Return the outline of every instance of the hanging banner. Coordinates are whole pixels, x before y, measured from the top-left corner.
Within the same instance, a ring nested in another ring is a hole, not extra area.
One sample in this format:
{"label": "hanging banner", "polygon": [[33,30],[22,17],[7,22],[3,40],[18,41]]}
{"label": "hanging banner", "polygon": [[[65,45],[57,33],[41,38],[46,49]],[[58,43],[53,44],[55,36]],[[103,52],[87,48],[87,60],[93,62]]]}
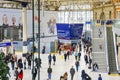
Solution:
{"label": "hanging banner", "polygon": [[91,24],[91,22],[90,21],[86,21],[85,24]]}
{"label": "hanging banner", "polygon": [[0,47],[4,47],[11,46],[11,42],[2,42],[1,44],[0,42]]}
{"label": "hanging banner", "polygon": [[59,39],[70,39],[70,33],[69,24],[56,24],[57,26],[57,35]]}
{"label": "hanging banner", "polygon": [[71,39],[75,39],[73,40],[77,39],[81,39],[83,28],[83,24],[70,24],[70,35]]}
{"label": "hanging banner", "polygon": [[57,24],[57,35],[59,39],[68,39],[66,40],[75,39],[73,40],[77,39],[80,39],[82,35],[83,28],[83,24],[61,24],[63,23],[59,24],[61,23]]}

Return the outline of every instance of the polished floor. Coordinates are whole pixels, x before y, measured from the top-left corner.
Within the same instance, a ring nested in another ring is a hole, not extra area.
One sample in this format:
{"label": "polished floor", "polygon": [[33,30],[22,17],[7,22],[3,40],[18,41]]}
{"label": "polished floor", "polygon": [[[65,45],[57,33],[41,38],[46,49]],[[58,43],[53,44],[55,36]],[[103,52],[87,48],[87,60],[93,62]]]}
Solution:
{"label": "polished floor", "polygon": [[[66,63],[62,57],[60,57],[64,54],[58,55],[60,54],[56,54],[56,60],[57,58],[56,62],[56,66],[55,64],[54,66],[52,61],[52,71],[53,69],[52,75],[52,79],[50,80],[61,80],[59,79],[61,75],[63,75],[66,71],[68,74],[68,80],[72,80],[69,78],[71,77],[70,74],[70,69],[72,65],[73,65],[75,69],[75,60],[74,55],[71,55],[68,61],[68,59],[67,59]],[[79,71],[75,73],[74,80],[81,80],[81,70],[83,70],[83,69],[91,76],[92,80],[98,80],[98,74],[101,74],[102,75],[102,79],[105,80],[120,80],[120,76],[118,75],[108,75],[107,73],[97,72],[93,72],[92,70],[88,69],[88,65],[85,65],[84,58],[84,53],[82,52],[80,63]],[[48,60],[48,54],[41,54],[40,56],[42,60],[42,68],[40,68],[40,80],[47,80],[48,77],[47,76]],[[25,70],[24,71],[24,75],[23,80],[32,80],[31,70],[27,69]],[[11,75],[10,80],[15,80],[14,77],[14,71],[12,70],[10,70]],[[17,54],[19,58],[23,55],[21,53],[17,53]],[[37,54],[35,54],[35,57],[37,57]],[[38,78],[35,79],[38,80]]]}

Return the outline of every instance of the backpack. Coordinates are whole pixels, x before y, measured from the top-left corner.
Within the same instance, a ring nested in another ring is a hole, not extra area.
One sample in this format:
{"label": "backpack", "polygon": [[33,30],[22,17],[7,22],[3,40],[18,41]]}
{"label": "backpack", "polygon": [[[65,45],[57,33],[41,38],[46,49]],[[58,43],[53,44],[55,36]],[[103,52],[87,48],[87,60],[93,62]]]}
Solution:
{"label": "backpack", "polygon": [[90,76],[87,74],[86,73],[85,80],[92,80]]}

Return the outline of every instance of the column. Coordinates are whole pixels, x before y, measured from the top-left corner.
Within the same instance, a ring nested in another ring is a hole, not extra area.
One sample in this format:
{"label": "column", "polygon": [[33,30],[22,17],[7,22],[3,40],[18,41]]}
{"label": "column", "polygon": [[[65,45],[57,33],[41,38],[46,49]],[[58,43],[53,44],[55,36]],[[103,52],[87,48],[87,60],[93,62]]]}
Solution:
{"label": "column", "polygon": [[120,36],[118,39],[118,57],[119,67],[120,65]]}
{"label": "column", "polygon": [[23,7],[22,10],[22,15],[23,27],[23,53],[27,53],[27,11],[26,7]]}

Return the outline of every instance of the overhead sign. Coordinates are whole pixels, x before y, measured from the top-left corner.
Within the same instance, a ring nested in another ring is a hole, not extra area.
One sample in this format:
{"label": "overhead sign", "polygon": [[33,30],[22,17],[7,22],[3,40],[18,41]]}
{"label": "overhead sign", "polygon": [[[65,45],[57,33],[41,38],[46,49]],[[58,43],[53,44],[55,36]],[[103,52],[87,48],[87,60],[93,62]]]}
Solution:
{"label": "overhead sign", "polygon": [[85,24],[91,24],[91,22],[90,21],[86,21]]}
{"label": "overhead sign", "polygon": [[57,23],[57,35],[59,39],[65,39],[69,40],[72,39],[73,40],[80,39],[82,35],[83,28],[83,24],[71,24],[61,23]]}
{"label": "overhead sign", "polygon": [[57,35],[59,39],[70,39],[70,35],[69,24],[57,24]]}
{"label": "overhead sign", "polygon": [[82,34],[83,30],[83,24],[70,24],[70,36],[72,40],[81,39]]}
{"label": "overhead sign", "polygon": [[11,42],[2,42],[1,44],[0,42],[0,47],[4,47],[11,46]]}
{"label": "overhead sign", "polygon": [[23,43],[23,46],[27,46],[28,44],[27,40],[26,42],[25,40]]}
{"label": "overhead sign", "polygon": [[18,44],[18,42],[13,42],[13,44]]}

